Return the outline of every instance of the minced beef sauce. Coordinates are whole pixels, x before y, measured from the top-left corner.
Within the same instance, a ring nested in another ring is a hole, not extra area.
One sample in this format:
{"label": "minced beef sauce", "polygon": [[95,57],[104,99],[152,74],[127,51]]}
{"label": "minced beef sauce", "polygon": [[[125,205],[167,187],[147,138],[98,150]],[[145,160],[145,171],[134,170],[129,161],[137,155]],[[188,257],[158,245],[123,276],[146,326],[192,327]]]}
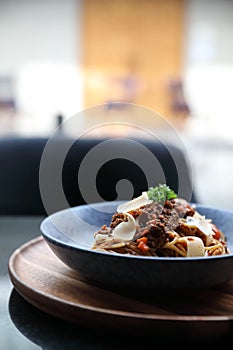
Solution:
{"label": "minced beef sauce", "polygon": [[[162,205],[156,202],[146,205],[135,210],[129,212],[138,222],[138,227],[134,239],[135,240],[140,237],[146,236],[148,240],[148,245],[158,251],[163,247],[166,242],[168,242],[168,236],[167,232],[175,229],[178,227],[180,218],[185,218],[188,216],[193,216],[196,210],[188,204],[188,202],[183,199],[177,198],[175,199],[168,200]],[[112,218],[112,221],[110,225],[110,229],[113,230],[119,223],[123,221],[127,221],[127,217],[122,213],[115,213]]]}

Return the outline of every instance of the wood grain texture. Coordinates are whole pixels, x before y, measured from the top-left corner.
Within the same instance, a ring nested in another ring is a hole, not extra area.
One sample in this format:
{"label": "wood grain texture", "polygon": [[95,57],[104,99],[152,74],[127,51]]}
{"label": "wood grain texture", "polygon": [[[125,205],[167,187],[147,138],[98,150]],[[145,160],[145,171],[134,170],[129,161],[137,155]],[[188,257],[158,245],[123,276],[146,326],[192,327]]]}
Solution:
{"label": "wood grain texture", "polygon": [[132,331],[150,332],[155,330],[164,333],[171,328],[173,332],[184,331],[193,335],[196,330],[199,337],[218,336],[224,334],[232,329],[233,309],[233,281],[227,283],[216,288],[194,291],[165,294],[157,294],[150,296],[120,294],[81,281],[78,274],[69,268],[55,256],[43,238],[39,236],[21,246],[11,255],[8,266],[11,280],[17,291],[29,302],[41,310],[64,320],[97,328],[107,327],[121,331]]}

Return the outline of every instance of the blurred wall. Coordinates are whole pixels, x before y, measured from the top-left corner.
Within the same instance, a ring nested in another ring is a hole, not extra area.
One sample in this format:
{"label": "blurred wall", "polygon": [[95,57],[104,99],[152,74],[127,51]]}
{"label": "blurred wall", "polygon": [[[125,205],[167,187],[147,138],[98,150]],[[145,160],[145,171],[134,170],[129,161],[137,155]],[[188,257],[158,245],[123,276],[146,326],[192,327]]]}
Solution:
{"label": "blurred wall", "polygon": [[114,101],[124,101],[137,103],[152,108],[169,119],[172,112],[170,106],[169,85],[171,79],[179,78],[182,70],[184,12],[184,0],[178,0],[140,0],[136,1],[132,0],[85,0],[83,4],[83,65],[85,74],[84,89],[84,105],[88,107],[96,104]]}
{"label": "blurred wall", "polygon": [[[40,134],[51,132],[56,124],[56,114],[61,113],[65,116],[70,116],[82,108],[82,78],[80,66],[81,57],[82,27],[82,0],[42,0],[38,1],[30,0],[0,0],[0,41],[1,45],[0,64],[0,79],[7,76],[14,80],[14,97],[16,101],[17,114],[9,121],[9,130],[5,129],[5,132]],[[8,116],[5,119],[0,110],[0,130],[3,122]]]}
{"label": "blurred wall", "polygon": [[80,57],[81,53],[81,46],[74,45],[76,34],[73,30],[77,28],[75,13],[79,14],[79,9],[76,8],[79,3],[75,0],[42,0],[38,1],[22,0],[0,0],[0,40],[1,44],[0,73],[8,74],[17,73],[24,66],[33,62],[47,61],[68,63],[77,61]]}
{"label": "blurred wall", "polygon": [[204,203],[229,209],[233,208],[232,202],[233,190],[232,183],[233,165],[232,161],[233,155],[232,131],[233,125],[233,106],[232,102],[233,82],[233,47],[232,43],[233,33],[233,0],[186,0],[185,31],[185,43],[183,75],[184,76],[186,96],[191,108],[192,114],[186,126],[186,144],[188,145],[193,166],[197,193],[200,200]]}
{"label": "blurred wall", "polygon": [[205,139],[212,138],[229,141],[232,141],[233,113],[232,95],[233,87],[233,47],[232,43],[233,31],[233,1],[229,0],[186,0],[184,60],[183,74],[185,82],[186,95],[192,111],[192,116],[189,127],[191,134]]}
{"label": "blurred wall", "polygon": [[[40,0],[0,0],[0,41],[1,45],[0,64],[0,86],[2,77],[3,85],[0,94],[12,94],[16,101],[17,115],[6,119],[8,126],[4,125],[4,114],[0,109],[0,134],[8,132],[41,134],[50,132],[55,127],[55,116],[61,113],[66,117],[70,117],[86,107],[113,100],[127,100],[152,108],[169,118],[172,113],[169,86],[170,79],[182,78],[184,85],[185,98],[191,110],[192,118],[188,118],[188,129],[191,134],[206,138],[222,136],[231,140],[231,130],[233,118],[233,111],[231,93],[233,89],[233,48],[232,44],[233,26],[233,1],[229,0],[110,0]],[[7,77],[14,87],[4,85]]]}

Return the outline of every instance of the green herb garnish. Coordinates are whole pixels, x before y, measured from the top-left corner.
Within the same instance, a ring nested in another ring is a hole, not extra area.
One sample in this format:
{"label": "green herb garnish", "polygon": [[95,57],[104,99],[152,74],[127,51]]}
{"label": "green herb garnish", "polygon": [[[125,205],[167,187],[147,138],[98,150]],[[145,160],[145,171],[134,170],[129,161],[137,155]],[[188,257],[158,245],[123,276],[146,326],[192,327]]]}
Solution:
{"label": "green herb garnish", "polygon": [[159,203],[163,203],[167,200],[174,199],[172,198],[177,198],[177,194],[165,184],[163,185],[159,184],[158,186],[154,187],[150,187],[148,191],[147,190],[148,197],[149,199]]}

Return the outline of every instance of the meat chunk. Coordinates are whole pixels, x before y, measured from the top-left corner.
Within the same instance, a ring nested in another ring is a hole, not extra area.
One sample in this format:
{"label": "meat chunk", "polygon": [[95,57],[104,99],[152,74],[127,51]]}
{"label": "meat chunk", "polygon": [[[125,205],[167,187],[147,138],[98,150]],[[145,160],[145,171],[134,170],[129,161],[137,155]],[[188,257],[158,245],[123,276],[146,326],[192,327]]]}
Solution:
{"label": "meat chunk", "polygon": [[176,229],[179,224],[180,218],[194,215],[195,211],[185,200],[173,199],[171,200],[167,200],[163,207],[161,204],[154,202],[142,208],[142,213],[139,217],[139,227],[136,234],[136,238],[143,236],[147,237],[149,246],[157,250],[161,249],[164,245],[164,244],[168,242],[169,236],[168,232]]}

